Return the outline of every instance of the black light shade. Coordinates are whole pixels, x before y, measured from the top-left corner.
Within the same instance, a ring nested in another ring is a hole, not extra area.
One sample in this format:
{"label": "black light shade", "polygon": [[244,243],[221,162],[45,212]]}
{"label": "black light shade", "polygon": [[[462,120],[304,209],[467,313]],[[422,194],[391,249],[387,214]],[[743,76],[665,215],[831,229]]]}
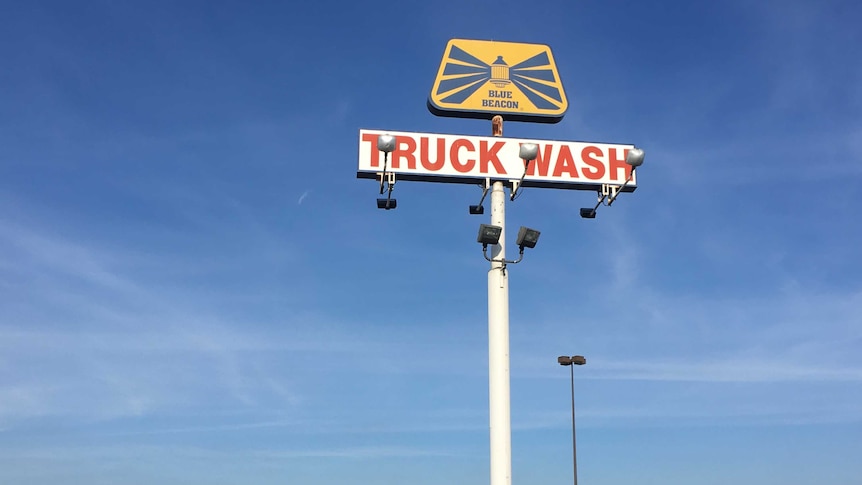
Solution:
{"label": "black light shade", "polygon": [[482,244],[494,245],[498,244],[502,231],[502,227],[498,226],[483,224],[480,225],[477,241]]}
{"label": "black light shade", "polygon": [[377,199],[377,208],[382,209],[388,210],[396,208],[397,203],[396,199]]}
{"label": "black light shade", "polygon": [[522,248],[534,248],[537,243],[538,239],[540,235],[540,231],[521,226],[518,233],[516,240],[516,245]]}
{"label": "black light shade", "polygon": [[596,210],[592,208],[581,208],[580,211],[580,216],[583,218],[592,219],[596,217]]}
{"label": "black light shade", "polygon": [[480,215],[484,214],[484,207],[481,205],[470,205],[469,208],[469,213],[472,215]]}

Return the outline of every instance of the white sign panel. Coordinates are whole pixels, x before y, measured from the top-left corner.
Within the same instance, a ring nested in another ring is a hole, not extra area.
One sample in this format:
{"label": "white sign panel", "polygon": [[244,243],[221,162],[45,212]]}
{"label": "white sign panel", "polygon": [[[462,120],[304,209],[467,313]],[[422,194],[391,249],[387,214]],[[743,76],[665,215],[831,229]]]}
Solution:
{"label": "white sign panel", "polygon": [[[584,142],[570,142],[440,134],[368,130],[359,130],[359,160],[357,177],[375,179],[383,172],[384,154],[376,149],[378,135],[389,134],[396,137],[396,148],[389,156],[386,171],[395,173],[398,180],[415,180],[437,182],[473,183],[489,178],[493,180],[519,180],[524,173],[524,163],[519,157],[520,143],[536,143],[539,149],[537,158],[529,164],[522,186],[594,190],[603,184],[622,185],[631,172],[631,167],[625,163],[626,152],[634,145]],[[636,176],[624,190],[633,191],[636,187]]]}

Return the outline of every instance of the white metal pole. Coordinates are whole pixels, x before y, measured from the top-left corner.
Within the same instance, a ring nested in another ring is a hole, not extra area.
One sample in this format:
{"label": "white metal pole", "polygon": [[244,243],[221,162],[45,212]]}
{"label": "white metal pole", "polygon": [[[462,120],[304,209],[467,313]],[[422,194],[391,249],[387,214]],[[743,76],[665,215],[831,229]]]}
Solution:
{"label": "white metal pole", "polygon": [[570,367],[571,393],[572,426],[573,457],[573,485],[578,485],[577,472],[576,438],[575,429],[575,406],[573,370],[575,366],[575,362],[571,362]]}
{"label": "white metal pole", "polygon": [[502,228],[499,244],[492,246],[492,261],[488,276],[489,354],[489,404],[490,426],[490,485],[511,485],[511,432],[509,354],[509,326],[508,275],[503,262],[505,258],[505,208],[506,196],[503,181],[494,181],[491,195],[491,224]]}

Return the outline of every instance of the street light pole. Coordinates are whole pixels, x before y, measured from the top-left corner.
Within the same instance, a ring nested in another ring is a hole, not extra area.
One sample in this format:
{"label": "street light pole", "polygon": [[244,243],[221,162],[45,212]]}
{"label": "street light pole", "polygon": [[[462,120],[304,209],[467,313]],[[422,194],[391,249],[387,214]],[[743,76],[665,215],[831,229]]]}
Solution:
{"label": "street light pole", "polygon": [[582,365],[586,364],[586,359],[582,356],[559,356],[557,362],[561,365],[570,367],[571,393],[572,434],[573,466],[573,485],[577,485],[578,481],[577,466],[576,441],[575,412],[574,383],[574,365]]}

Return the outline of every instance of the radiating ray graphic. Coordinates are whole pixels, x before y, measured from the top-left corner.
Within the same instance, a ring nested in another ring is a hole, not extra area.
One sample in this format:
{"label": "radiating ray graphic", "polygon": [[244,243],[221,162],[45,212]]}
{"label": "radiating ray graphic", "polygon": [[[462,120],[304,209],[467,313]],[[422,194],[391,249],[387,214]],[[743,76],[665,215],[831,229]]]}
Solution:
{"label": "radiating ray graphic", "polygon": [[547,69],[528,69],[530,70],[522,69],[512,69],[511,71],[523,74],[525,76],[549,82],[556,82],[556,78],[554,74],[553,70]]}
{"label": "radiating ray graphic", "polygon": [[535,81],[525,76],[516,75],[511,77],[513,82],[517,84],[521,89],[523,93],[523,86],[529,87],[533,91],[537,91],[542,93],[558,102],[562,102],[560,95],[559,89],[554,86],[549,85]]}
{"label": "radiating ray graphic", "polygon": [[488,67],[468,66],[460,64],[447,63],[444,70],[444,76],[456,75],[475,74],[480,74],[486,72]]}
{"label": "radiating ray graphic", "polygon": [[475,65],[480,66],[488,67],[488,64],[473,56],[458,47],[453,45],[449,56],[451,59]]}
{"label": "radiating ray graphic", "polygon": [[[524,61],[513,66],[510,71],[511,80],[526,97],[539,109],[558,109],[562,103],[562,95],[559,88],[551,84],[546,84],[542,82],[557,83],[552,69],[534,69],[541,67],[550,67],[550,59],[545,51]],[[546,98],[548,98],[558,102],[554,104]]]}
{"label": "radiating ray graphic", "polygon": [[[515,85],[534,105],[537,109],[546,109],[550,110],[557,109],[559,106],[552,103],[532,90],[528,85],[517,79],[511,79]],[[548,88],[547,86],[539,85],[543,88]]]}
{"label": "radiating ray graphic", "polygon": [[550,64],[550,60],[546,52],[542,52],[518,64],[511,66],[511,69],[524,69],[529,68],[549,66]]}
{"label": "radiating ray graphic", "polygon": [[470,84],[463,84],[466,83],[470,83],[470,80],[465,81],[461,79],[440,82],[441,88],[438,93],[446,92],[449,90],[443,89],[443,85],[447,83],[457,83],[455,87],[462,86],[461,89],[442,99],[443,102],[452,103],[460,103],[465,100],[485,84],[490,77],[490,74],[477,77],[475,76],[471,76],[475,80]]}
{"label": "radiating ray graphic", "polygon": [[461,49],[453,45],[449,55],[450,60],[459,61],[470,65],[448,62],[444,69],[444,75],[459,76],[440,82],[436,93],[439,97],[445,93],[453,92],[440,101],[448,103],[461,103],[469,97],[483,85],[490,77],[490,66],[484,62]]}

